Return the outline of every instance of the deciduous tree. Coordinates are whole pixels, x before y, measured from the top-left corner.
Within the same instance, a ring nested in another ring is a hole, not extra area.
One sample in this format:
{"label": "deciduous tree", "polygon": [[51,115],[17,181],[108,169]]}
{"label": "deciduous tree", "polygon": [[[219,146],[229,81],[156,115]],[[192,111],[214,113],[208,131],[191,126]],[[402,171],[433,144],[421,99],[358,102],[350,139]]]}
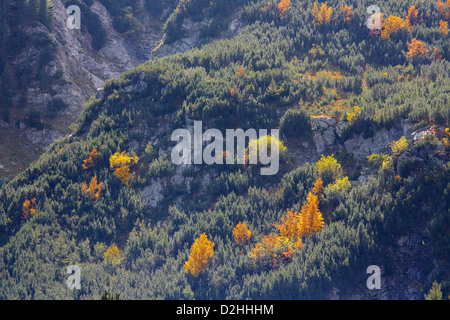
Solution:
{"label": "deciduous tree", "polygon": [[233,234],[237,243],[241,243],[243,244],[250,240],[252,234],[245,224],[246,223],[239,222],[236,226],[233,231]]}
{"label": "deciduous tree", "polygon": [[23,218],[25,220],[27,220],[30,216],[35,214],[36,211],[35,206],[36,202],[36,198],[33,198],[31,201],[27,199],[28,200],[25,200],[22,206]]}
{"label": "deciduous tree", "polygon": [[412,5],[409,9],[407,14],[406,19],[407,20],[409,21],[410,25],[418,24],[419,23],[418,16],[418,11],[415,6],[416,5]]}
{"label": "deciduous tree", "polygon": [[114,244],[110,246],[104,254],[104,259],[106,263],[111,264],[114,266],[120,263],[121,255],[119,250],[116,244]]}
{"label": "deciduous tree", "polygon": [[191,248],[191,251],[189,260],[185,262],[184,266],[186,274],[189,272],[195,276],[197,276],[204,271],[209,264],[209,260],[213,255],[214,242],[210,241],[205,233],[202,233],[195,241]]}
{"label": "deciduous tree", "polygon": [[320,10],[319,11],[317,2],[314,2],[313,6],[312,15],[313,15],[315,24],[320,25],[322,25],[330,22],[331,21],[332,11],[333,11],[332,7],[327,5],[327,2],[321,4]]}
{"label": "deciduous tree", "polygon": [[122,183],[128,186],[129,184],[130,170],[130,166],[136,164],[140,159],[136,156],[131,156],[124,151],[121,153],[117,152],[110,157],[110,168],[114,170],[114,175],[121,180]]}
{"label": "deciduous tree", "polygon": [[440,20],[439,24],[439,28],[444,36],[447,36],[448,34],[448,22],[446,21]]}
{"label": "deciduous tree", "polygon": [[384,20],[382,24],[381,37],[383,39],[390,39],[391,35],[396,33],[400,30],[402,29],[406,29],[409,31],[411,28],[411,24],[410,26],[409,20],[400,18],[401,17],[394,16],[392,15],[388,17],[388,18]]}
{"label": "deciduous tree", "polygon": [[88,188],[88,186],[87,185],[85,181],[82,187],[82,193],[85,194],[89,195],[91,199],[96,199],[100,197],[101,196],[102,186],[102,182],[98,183],[97,182],[97,176],[95,175],[91,180]]}
{"label": "deciduous tree", "polygon": [[311,192],[309,192],[307,198],[307,203],[302,206],[301,212],[301,216],[306,218],[305,229],[306,235],[311,235],[323,229],[324,224],[324,220],[321,212],[318,207],[319,202],[318,197]]}
{"label": "deciduous tree", "polygon": [[94,147],[90,153],[88,158],[82,161],[84,162],[82,165],[83,169],[88,170],[94,166],[95,162],[96,158],[97,160],[98,153],[97,149]]}
{"label": "deciduous tree", "polygon": [[280,13],[280,16],[284,14],[286,11],[290,9],[290,0],[281,0],[281,1],[278,5],[278,9]]}
{"label": "deciduous tree", "polygon": [[344,23],[345,22],[351,22],[353,18],[353,12],[352,10],[353,8],[343,4],[341,4],[339,13],[342,15]]}
{"label": "deciduous tree", "polygon": [[411,57],[411,58],[423,55],[428,53],[428,50],[425,48],[425,44],[421,41],[420,41],[415,38],[414,38],[410,41],[412,42],[408,44],[407,43],[408,49],[407,55]]}
{"label": "deciduous tree", "polygon": [[324,184],[327,184],[343,176],[343,170],[341,164],[334,158],[334,154],[326,157],[323,154],[321,158],[316,164],[316,170],[318,171],[319,175],[323,181]]}

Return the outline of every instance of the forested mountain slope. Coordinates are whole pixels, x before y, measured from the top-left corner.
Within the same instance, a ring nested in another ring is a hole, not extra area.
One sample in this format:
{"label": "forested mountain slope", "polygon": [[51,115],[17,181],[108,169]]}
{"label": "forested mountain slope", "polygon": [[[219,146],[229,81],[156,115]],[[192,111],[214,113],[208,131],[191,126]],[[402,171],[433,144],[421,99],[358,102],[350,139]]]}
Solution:
{"label": "forested mountain slope", "polygon": [[[195,18],[195,12],[205,11],[206,4],[197,5],[190,16],[194,20],[180,19],[179,34],[176,41],[164,43],[165,22],[176,8],[176,1],[128,0],[124,1],[92,0],[81,1],[49,0],[11,1],[1,2],[0,46],[0,180],[7,181],[23,170],[33,161],[56,139],[71,132],[70,126],[80,114],[84,105],[91,96],[96,96],[103,86],[105,80],[123,73],[150,59],[188,50],[215,37],[232,36],[242,29],[242,22],[236,15],[241,7],[233,7],[229,14],[230,18],[220,20],[225,24],[213,34],[207,34],[203,31],[209,20],[207,15]],[[71,5],[80,7],[80,30],[66,27],[70,16],[65,10]]]}
{"label": "forested mountain slope", "polygon": [[[369,1],[329,1],[325,4],[306,1],[217,1],[211,2],[205,33],[220,31],[220,11],[231,15],[240,6],[245,29],[232,38],[218,40],[176,55],[153,59],[117,77],[106,81],[100,97],[90,99],[69,135],[59,139],[34,163],[0,189],[0,297],[4,299],[97,299],[107,290],[126,299],[307,299],[315,298],[422,299],[434,280],[441,284],[445,298],[449,293],[450,216],[449,211],[450,173],[449,152],[450,80],[449,43],[446,23],[450,17],[450,3],[428,0],[415,3],[408,1],[385,1],[380,7],[383,21],[381,31],[367,27]],[[173,165],[171,133],[177,128],[192,129],[194,120],[202,120],[203,129],[280,129],[280,170],[273,176],[260,176],[260,165]],[[178,41],[187,18],[194,18],[193,8],[204,7],[203,1],[190,0],[178,4],[164,26],[166,45]],[[382,289],[370,291],[366,286],[367,266],[380,265],[382,272]],[[72,264],[81,267],[81,289],[68,290],[66,268]],[[207,264],[194,257],[203,256]]]}

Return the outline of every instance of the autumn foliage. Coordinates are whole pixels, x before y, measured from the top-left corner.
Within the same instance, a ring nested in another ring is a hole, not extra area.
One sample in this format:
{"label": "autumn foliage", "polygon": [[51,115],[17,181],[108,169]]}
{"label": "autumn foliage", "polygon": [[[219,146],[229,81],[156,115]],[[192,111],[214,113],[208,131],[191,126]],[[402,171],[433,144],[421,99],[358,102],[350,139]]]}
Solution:
{"label": "autumn foliage", "polygon": [[31,215],[34,215],[36,211],[35,206],[36,202],[36,198],[34,198],[30,201],[31,200],[25,200],[22,206],[23,218],[24,220],[28,219]]}
{"label": "autumn foliage", "polygon": [[419,23],[418,16],[418,11],[415,6],[416,5],[412,5],[409,9],[407,14],[406,19],[407,20],[409,21],[410,25],[418,24]]}
{"label": "autumn foliage", "polygon": [[302,217],[306,220],[304,223],[304,234],[311,235],[323,229],[324,224],[324,220],[322,214],[319,209],[319,202],[318,197],[311,192],[308,193],[307,199],[307,203],[303,206],[301,210],[300,215]]}
{"label": "autumn foliage", "polygon": [[281,0],[281,1],[278,5],[278,9],[280,13],[280,16],[284,14],[286,11],[290,9],[290,0]]}
{"label": "autumn foliage", "polygon": [[117,152],[110,157],[110,168],[114,170],[114,174],[117,178],[121,180],[122,184],[129,186],[130,169],[130,165],[131,166],[135,164],[140,160],[137,156],[131,156],[127,154],[124,150],[122,153]]}
{"label": "autumn foliage", "polygon": [[446,21],[440,20],[439,24],[439,28],[444,36],[447,36],[448,34],[448,22]]}
{"label": "autumn foliage", "polygon": [[114,244],[110,246],[104,254],[104,258],[105,262],[109,264],[116,265],[120,262],[121,256],[120,252],[116,244]]}
{"label": "autumn foliage", "polygon": [[86,159],[82,161],[84,162],[82,165],[83,169],[87,170],[93,167],[97,158],[98,154],[98,152],[96,148],[93,148],[91,152],[90,153],[89,157]]}
{"label": "autumn foliage", "polygon": [[345,22],[351,22],[353,18],[353,11],[352,7],[350,7],[346,5],[341,4],[339,13],[343,16],[344,23]]}
{"label": "autumn foliage", "polygon": [[323,229],[325,223],[322,214],[319,209],[319,197],[323,187],[320,177],[315,183],[313,189],[307,196],[307,201],[302,207],[300,212],[298,212],[287,209],[287,214],[281,218],[281,224],[274,224],[278,229],[278,234],[270,234],[263,237],[260,242],[256,243],[250,254],[253,258],[255,262],[261,262],[264,264],[271,262],[274,269],[277,264],[277,251],[282,253],[280,255],[282,261],[287,262],[291,260],[291,257],[295,249],[300,249],[303,245],[303,240],[307,237]]}
{"label": "autumn foliage", "polygon": [[192,246],[190,255],[189,260],[185,262],[184,267],[186,273],[190,272],[192,275],[197,276],[204,271],[207,266],[209,265],[209,261],[213,254],[214,242],[210,241],[205,233],[203,233],[197,238]]}
{"label": "autumn foliage", "polygon": [[317,2],[314,2],[313,6],[312,15],[313,15],[315,24],[320,25],[326,24],[327,23],[331,21],[332,11],[333,11],[332,6],[328,7],[327,2],[321,4],[321,7],[319,11]]}
{"label": "autumn foliage", "polygon": [[408,19],[403,19],[399,17],[391,15],[386,19],[382,22],[381,38],[387,40],[388,38],[389,40],[391,35],[396,33],[402,29],[406,29],[406,30],[410,31],[411,27],[410,23]]}
{"label": "autumn foliage", "polygon": [[239,222],[236,226],[233,231],[233,234],[237,243],[241,243],[243,244],[250,240],[251,236],[251,232],[247,227],[245,224],[246,223]]}
{"label": "autumn foliage", "polygon": [[97,176],[95,175],[91,180],[89,186],[90,187],[88,187],[86,182],[85,181],[82,187],[82,191],[83,195],[89,195],[91,199],[96,199],[100,197],[101,196],[102,186],[102,182],[98,183],[97,180]]}
{"label": "autumn foliage", "polygon": [[407,55],[411,57],[414,57],[423,55],[428,53],[428,51],[425,47],[425,44],[415,38],[414,38],[410,41],[412,42],[408,44],[408,50]]}

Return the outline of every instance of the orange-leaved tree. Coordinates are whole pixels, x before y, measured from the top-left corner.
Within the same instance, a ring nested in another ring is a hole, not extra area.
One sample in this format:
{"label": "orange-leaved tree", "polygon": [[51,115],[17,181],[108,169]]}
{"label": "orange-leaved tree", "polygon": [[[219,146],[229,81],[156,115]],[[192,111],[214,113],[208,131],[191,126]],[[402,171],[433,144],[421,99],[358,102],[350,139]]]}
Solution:
{"label": "orange-leaved tree", "polygon": [[184,265],[185,271],[187,273],[189,272],[195,276],[197,276],[204,271],[207,266],[209,265],[209,261],[213,254],[214,242],[210,241],[205,233],[202,233],[195,241],[191,248],[190,256],[188,261],[186,261]]}
{"label": "orange-leaved tree", "polygon": [[131,156],[124,151],[122,153],[118,152],[110,156],[110,168],[114,170],[114,175],[121,180],[122,183],[128,186],[129,184],[130,170],[130,166],[136,164],[140,159],[136,156]]}
{"label": "orange-leaved tree", "polygon": [[31,200],[25,200],[22,206],[23,218],[24,220],[28,219],[30,215],[34,215],[36,211],[35,206],[36,202],[36,198],[34,198],[30,201]]}
{"label": "orange-leaved tree", "polygon": [[419,23],[418,16],[418,11],[415,6],[416,5],[411,5],[409,9],[406,18],[409,22],[412,25],[417,24]]}
{"label": "orange-leaved tree", "polygon": [[281,1],[278,5],[278,9],[280,13],[280,16],[284,14],[286,11],[290,9],[290,0],[281,0]]}
{"label": "orange-leaved tree", "polygon": [[239,222],[236,226],[233,231],[233,234],[237,243],[241,243],[243,244],[250,240],[252,234],[245,224],[246,223]]}
{"label": "orange-leaved tree", "polygon": [[83,183],[82,189],[82,193],[85,194],[89,195],[91,199],[96,199],[100,197],[101,196],[102,186],[102,182],[97,183],[97,176],[95,175],[91,180],[88,188],[86,182]]}
{"label": "orange-leaved tree", "polygon": [[241,77],[242,76],[244,72],[243,71],[243,65],[241,65],[239,70],[237,74],[238,77]]}
{"label": "orange-leaved tree", "polygon": [[82,161],[84,162],[82,165],[83,169],[87,170],[93,167],[95,163],[96,158],[97,160],[98,153],[97,149],[94,147],[91,151],[88,158]]}
{"label": "orange-leaved tree", "polygon": [[447,1],[445,5],[441,0],[437,0],[437,4],[439,13],[441,16],[445,16],[445,18],[448,18],[449,15],[448,12],[444,12],[446,11],[445,7],[448,7],[446,8],[450,9],[450,1],[448,0]]}
{"label": "orange-leaved tree", "polygon": [[275,234],[270,234],[263,237],[260,242],[255,245],[250,254],[250,256],[254,258],[255,263],[262,260],[264,265],[271,260],[275,267],[276,260],[276,256],[275,249],[279,243],[279,236]]}
{"label": "orange-leaved tree", "polygon": [[413,58],[414,57],[423,55],[428,53],[428,51],[425,47],[425,44],[415,38],[414,37],[411,41],[411,43],[407,44],[408,48],[408,50],[407,55]]}
{"label": "orange-leaved tree", "polygon": [[321,178],[319,177],[318,177],[314,184],[312,191],[312,193],[318,196],[319,199],[319,201],[322,195],[323,189],[323,182]]}
{"label": "orange-leaved tree", "polygon": [[344,22],[348,22],[352,21],[353,17],[353,12],[352,10],[353,8],[346,5],[341,4],[339,13],[343,16],[343,18]]}
{"label": "orange-leaved tree", "polygon": [[314,2],[313,6],[312,15],[313,15],[315,24],[320,25],[327,23],[331,21],[332,11],[333,11],[332,6],[328,7],[327,2],[321,4],[321,7],[319,11],[317,2]]}
{"label": "orange-leaved tree", "polygon": [[439,28],[444,36],[447,36],[448,34],[448,22],[446,21],[440,20],[439,24]]}

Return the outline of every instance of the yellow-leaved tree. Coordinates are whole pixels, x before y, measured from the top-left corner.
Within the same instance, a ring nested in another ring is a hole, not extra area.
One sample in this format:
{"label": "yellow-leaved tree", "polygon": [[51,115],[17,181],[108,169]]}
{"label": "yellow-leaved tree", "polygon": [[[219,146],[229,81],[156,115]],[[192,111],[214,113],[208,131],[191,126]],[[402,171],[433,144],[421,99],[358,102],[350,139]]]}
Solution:
{"label": "yellow-leaved tree", "polygon": [[404,152],[407,148],[408,146],[408,142],[404,135],[399,140],[395,141],[393,141],[391,145],[391,149],[394,155],[399,155]]}
{"label": "yellow-leaved tree", "polygon": [[287,215],[281,218],[282,223],[277,226],[279,230],[279,236],[281,237],[281,241],[298,248],[301,248],[302,244],[302,239],[305,235],[305,225],[306,221],[304,216],[297,212],[287,209]]}
{"label": "yellow-leaved tree", "polygon": [[[252,159],[256,163],[260,154],[272,155],[272,152],[278,152],[279,159],[283,159],[285,157],[287,149],[283,142],[277,138],[269,135],[259,137],[258,139],[252,139],[249,143],[248,147],[245,149],[244,160],[245,164],[252,163]],[[272,143],[275,148],[276,149],[272,150]]]}
{"label": "yellow-leaved tree", "polygon": [[343,177],[343,171],[342,167],[338,161],[334,157],[334,153],[330,156],[324,157],[326,156],[322,155],[320,160],[316,164],[316,168],[324,184],[327,184],[340,178]]}
{"label": "yellow-leaved tree", "polygon": [[197,276],[204,271],[209,264],[209,259],[213,256],[213,252],[214,242],[210,241],[205,233],[202,233],[195,241],[191,248],[191,251],[190,255],[189,260],[185,262],[184,267],[187,274],[189,271],[192,275]]}
{"label": "yellow-leaved tree", "polygon": [[397,16],[390,15],[387,19],[385,19],[382,24],[381,37],[381,38],[387,40],[388,38],[389,40],[391,35],[396,33],[402,29],[406,29],[406,30],[410,31],[411,27],[411,25],[408,19],[403,19]]}
{"label": "yellow-leaved tree", "polygon": [[122,184],[129,186],[130,166],[136,164],[140,159],[136,156],[130,156],[127,152],[123,151],[122,153],[117,152],[110,157],[110,168],[114,170],[114,175],[121,180]]}
{"label": "yellow-leaved tree", "polygon": [[114,266],[120,263],[121,257],[120,251],[119,250],[116,244],[114,244],[110,246],[104,254],[104,259],[106,263],[111,264]]}
{"label": "yellow-leaved tree", "polygon": [[239,222],[236,226],[233,231],[233,234],[237,243],[241,243],[243,244],[250,240],[251,236],[251,232],[247,227],[245,224],[246,223]]}
{"label": "yellow-leaved tree", "polygon": [[321,231],[325,223],[322,214],[318,208],[319,202],[318,197],[311,192],[309,192],[307,198],[307,203],[303,205],[300,214],[302,218],[306,220],[304,224],[305,234],[310,235],[314,234],[316,232]]}
{"label": "yellow-leaved tree", "polygon": [[314,2],[313,7],[312,14],[314,18],[314,23],[317,25],[322,25],[330,22],[331,21],[332,11],[333,11],[332,7],[327,5],[327,2],[321,4],[320,10],[319,10],[317,2]]}

